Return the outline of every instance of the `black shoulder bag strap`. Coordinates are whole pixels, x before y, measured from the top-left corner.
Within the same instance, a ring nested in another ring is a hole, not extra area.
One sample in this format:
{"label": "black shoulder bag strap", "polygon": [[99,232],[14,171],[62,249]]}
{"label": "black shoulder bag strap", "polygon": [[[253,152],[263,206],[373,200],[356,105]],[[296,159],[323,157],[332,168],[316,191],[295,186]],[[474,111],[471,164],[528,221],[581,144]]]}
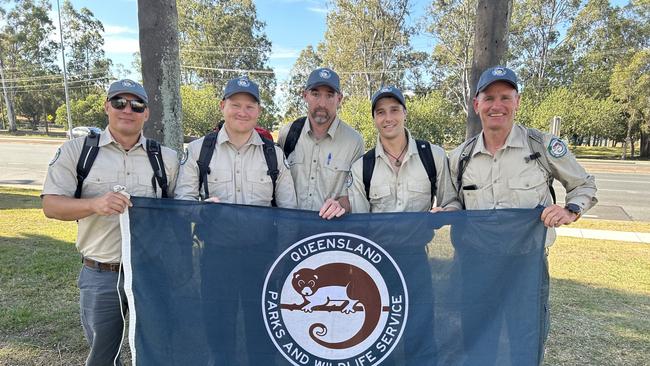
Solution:
{"label": "black shoulder bag strap", "polygon": [[363,155],[362,160],[363,158],[362,165],[363,169],[362,170],[362,178],[364,185],[367,200],[370,201],[370,187],[372,176],[374,171],[375,163],[375,148],[372,148]]}
{"label": "black shoulder bag strap", "polygon": [[457,183],[458,197],[462,205],[464,209],[465,207],[462,191],[462,178],[465,170],[470,160],[474,149],[480,134],[478,134],[465,142],[462,149],[459,157],[457,173]]}
{"label": "black shoulder bag strap", "polygon": [[437,171],[433,157],[431,147],[429,142],[424,140],[416,140],[417,147],[419,156],[422,163],[425,169],[431,184],[431,199],[432,203],[436,192]]}
{"label": "black shoulder bag strap", "polygon": [[100,135],[92,131],[89,135],[86,136],[80,157],[77,163],[76,171],[77,175],[77,187],[74,196],[76,198],[80,198],[84,181],[87,177],[99,151],[98,143],[99,144]]}
{"label": "black shoulder bag strap", "polygon": [[271,178],[273,191],[272,195],[272,199],[271,203],[272,207],[277,207],[276,199],[275,195],[276,189],[276,184],[279,173],[277,161],[277,157],[275,151],[275,145],[272,141],[260,136],[263,142],[263,151],[267,166],[267,173]]}
{"label": "black shoulder bag strap", "polygon": [[204,195],[203,199],[210,198],[208,185],[207,180],[207,176],[210,172],[209,164],[213,155],[217,140],[218,132],[212,132],[207,135],[204,138],[197,163],[199,170],[199,194],[202,188],[204,189]]}
{"label": "black shoulder bag strap", "polygon": [[288,158],[290,154],[294,151],[304,125],[307,118],[305,117],[301,117],[292,122],[288,133],[283,146],[284,155]]}
{"label": "black shoulder bag strap", "polygon": [[531,128],[527,128],[528,139],[529,146],[532,154],[526,158],[526,162],[532,160],[536,160],[547,174],[547,182],[554,205],[556,202],[556,194],[553,185],[553,180],[554,180],[546,152],[547,150],[544,146],[544,136],[542,132],[536,129]]}
{"label": "black shoulder bag strap", "polygon": [[156,189],[156,182],[161,189],[161,193],[163,198],[168,198],[168,183],[161,151],[161,147],[158,141],[152,139],[146,138],[146,149],[147,153],[154,175],[152,178],[152,185],[155,195]]}

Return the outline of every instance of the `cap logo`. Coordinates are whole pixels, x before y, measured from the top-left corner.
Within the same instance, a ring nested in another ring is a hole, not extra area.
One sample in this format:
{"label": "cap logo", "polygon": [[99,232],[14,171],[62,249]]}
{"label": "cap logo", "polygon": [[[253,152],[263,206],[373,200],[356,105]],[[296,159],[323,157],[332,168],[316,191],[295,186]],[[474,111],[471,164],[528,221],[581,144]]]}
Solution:
{"label": "cap logo", "polygon": [[506,74],[506,70],[504,68],[498,67],[499,68],[495,68],[492,72],[492,75],[497,76],[502,76]]}
{"label": "cap logo", "polygon": [[125,87],[129,87],[129,88],[134,86],[135,85],[131,82],[127,80],[123,80],[125,81],[122,81],[122,85]]}
{"label": "cap logo", "polygon": [[384,87],[379,91],[382,93],[387,92],[391,92],[392,90],[393,89],[389,86],[385,87]]}
{"label": "cap logo", "polygon": [[324,69],[319,72],[319,76],[324,79],[329,79],[331,77],[331,73],[327,70]]}
{"label": "cap logo", "polygon": [[248,87],[250,84],[250,82],[246,79],[243,78],[238,80],[238,85],[242,87]]}

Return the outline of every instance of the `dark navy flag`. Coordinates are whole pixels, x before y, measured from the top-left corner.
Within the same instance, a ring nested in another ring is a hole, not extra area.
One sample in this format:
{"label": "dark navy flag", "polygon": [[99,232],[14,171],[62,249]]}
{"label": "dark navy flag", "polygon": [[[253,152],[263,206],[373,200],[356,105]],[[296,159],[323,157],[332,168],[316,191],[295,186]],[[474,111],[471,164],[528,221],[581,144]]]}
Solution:
{"label": "dark navy flag", "polygon": [[545,229],[540,220],[541,209],[469,211],[436,213],[397,213],[349,215],[330,221],[322,220],[315,212],[235,205],[133,198],[134,205],[122,218],[125,287],[129,301],[130,320],[129,329],[133,363],[141,365],[309,365],[350,366],[391,365],[537,365],[543,333],[543,303],[540,295],[545,262],[544,253]]}

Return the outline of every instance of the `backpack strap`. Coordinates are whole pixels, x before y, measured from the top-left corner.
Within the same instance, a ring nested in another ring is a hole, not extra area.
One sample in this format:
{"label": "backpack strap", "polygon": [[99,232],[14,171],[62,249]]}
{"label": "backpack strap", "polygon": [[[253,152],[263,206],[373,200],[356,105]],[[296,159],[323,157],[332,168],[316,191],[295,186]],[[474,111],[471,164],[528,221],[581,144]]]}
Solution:
{"label": "backpack strap", "polygon": [[553,186],[554,177],[553,177],[547,154],[546,155],[547,150],[544,145],[544,134],[539,130],[532,128],[527,128],[528,142],[532,154],[526,158],[526,163],[533,159],[540,165],[547,174],[547,182],[554,204],[556,203],[556,195]]}
{"label": "backpack strap", "polygon": [[263,151],[267,166],[267,173],[271,178],[273,190],[271,203],[272,207],[277,207],[276,199],[275,198],[276,184],[279,173],[277,161],[277,157],[275,151],[275,144],[270,140],[260,135],[262,139],[263,143]]}
{"label": "backpack strap", "polygon": [[215,148],[218,135],[217,131],[210,133],[204,137],[201,148],[199,156],[197,163],[199,170],[199,195],[202,187],[204,190],[204,194],[203,199],[210,198],[208,185],[207,180],[207,176],[210,172],[209,164],[212,158]]}
{"label": "backpack strap", "polygon": [[363,155],[362,160],[363,158],[362,165],[363,168],[362,173],[362,178],[365,190],[367,200],[370,201],[370,185],[375,165],[375,148],[372,148]]}
{"label": "backpack strap", "polygon": [[465,206],[462,191],[462,177],[471,157],[476,144],[479,137],[480,133],[465,142],[462,147],[458,162],[457,177],[457,185],[458,197],[460,201],[464,210]]}
{"label": "backpack strap", "polygon": [[290,154],[294,151],[307,117],[301,117],[292,122],[288,133],[283,146],[284,155],[288,158]]}
{"label": "backpack strap", "polygon": [[76,198],[80,198],[84,181],[87,177],[99,151],[98,143],[99,144],[100,135],[91,130],[90,134],[85,137],[84,143],[81,154],[77,163],[76,171],[77,175],[77,187],[74,196]]}
{"label": "backpack strap", "polygon": [[431,200],[433,203],[433,199],[436,193],[436,189],[437,173],[435,164],[432,153],[431,146],[429,142],[424,140],[416,140],[418,154],[427,174],[431,184]]}
{"label": "backpack strap", "polygon": [[155,176],[152,177],[152,184],[154,191],[154,195],[156,192],[156,182],[161,189],[161,193],[163,198],[168,198],[168,183],[161,151],[161,147],[158,141],[152,139],[146,138],[146,149],[149,160]]}

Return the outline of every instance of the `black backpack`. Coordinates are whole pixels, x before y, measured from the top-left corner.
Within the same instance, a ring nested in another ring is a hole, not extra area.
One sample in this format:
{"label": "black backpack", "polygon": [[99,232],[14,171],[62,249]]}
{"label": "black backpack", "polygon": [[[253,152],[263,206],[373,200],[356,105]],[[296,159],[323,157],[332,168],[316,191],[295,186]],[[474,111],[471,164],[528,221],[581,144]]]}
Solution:
{"label": "black backpack", "polygon": [[[99,151],[99,143],[100,135],[93,131],[85,137],[83,148],[76,167],[77,177],[77,187],[75,193],[75,198],[80,198],[84,181],[87,177],[90,171]],[[160,186],[163,199],[168,197],[168,183],[161,152],[161,145],[155,140],[146,138],[146,150],[154,175],[151,180],[154,194],[157,190],[156,182]]]}
{"label": "black backpack", "polygon": [[293,121],[291,125],[283,146],[282,147],[285,157],[289,157],[290,154],[294,151],[304,125],[307,118],[305,117],[301,117]]}
{"label": "black backpack", "polygon": [[[431,147],[429,142],[424,140],[416,140],[416,143],[420,159],[425,169],[431,184],[431,200],[433,201],[436,191],[436,187],[437,173],[432,153]],[[363,171],[362,176],[367,200],[370,201],[370,185],[375,165],[375,148],[371,149],[362,156],[363,162]]]}
{"label": "black backpack", "polygon": [[[204,199],[210,198],[207,180],[207,175],[211,173],[209,166],[209,164],[213,155],[218,135],[218,130],[210,133],[204,137],[197,162],[199,170],[199,193],[203,187],[204,193]],[[263,147],[263,151],[267,166],[267,173],[271,178],[273,190],[273,194],[271,203],[272,207],[277,207],[275,196],[276,183],[279,173],[275,151],[275,146],[274,142],[264,137],[260,136],[264,144]]]}

